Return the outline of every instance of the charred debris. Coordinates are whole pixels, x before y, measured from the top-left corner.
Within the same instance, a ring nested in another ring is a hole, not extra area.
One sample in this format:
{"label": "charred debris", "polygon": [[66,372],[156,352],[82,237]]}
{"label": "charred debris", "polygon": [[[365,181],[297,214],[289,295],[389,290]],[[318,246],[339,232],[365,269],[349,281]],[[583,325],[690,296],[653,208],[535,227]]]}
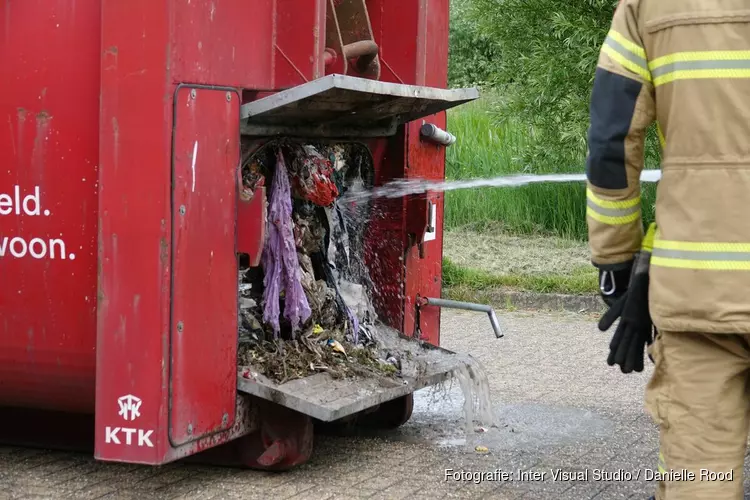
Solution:
{"label": "charred debris", "polygon": [[310,144],[283,140],[269,143],[256,150],[243,150],[242,176],[245,194],[251,196],[261,185],[266,187],[268,210],[267,234],[260,267],[252,268],[240,259],[239,366],[247,372],[253,368],[278,384],[323,372],[336,378],[352,376],[397,377],[400,373],[402,356],[387,349],[377,341],[377,318],[371,300],[373,288],[365,262],[364,236],[371,213],[371,201],[345,205],[340,199],[344,193],[372,188],[374,177],[374,166],[368,148],[358,143],[328,144]]}

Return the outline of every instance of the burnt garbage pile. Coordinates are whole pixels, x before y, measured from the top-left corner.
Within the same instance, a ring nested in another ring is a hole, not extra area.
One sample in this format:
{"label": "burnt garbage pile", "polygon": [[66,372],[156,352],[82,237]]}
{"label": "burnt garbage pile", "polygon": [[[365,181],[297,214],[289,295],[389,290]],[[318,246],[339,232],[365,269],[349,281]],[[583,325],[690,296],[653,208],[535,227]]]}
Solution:
{"label": "burnt garbage pile", "polygon": [[252,196],[260,186],[266,186],[268,209],[267,233],[260,267],[240,266],[239,366],[251,366],[273,381],[280,383],[326,371],[336,378],[352,375],[393,377],[399,370],[399,358],[379,349],[375,337],[377,318],[371,299],[374,287],[365,264],[364,235],[373,212],[370,201],[343,204],[341,195],[371,189],[374,179],[373,161],[368,150],[360,144],[306,144],[278,140],[256,150],[243,152],[242,176],[245,194]]}

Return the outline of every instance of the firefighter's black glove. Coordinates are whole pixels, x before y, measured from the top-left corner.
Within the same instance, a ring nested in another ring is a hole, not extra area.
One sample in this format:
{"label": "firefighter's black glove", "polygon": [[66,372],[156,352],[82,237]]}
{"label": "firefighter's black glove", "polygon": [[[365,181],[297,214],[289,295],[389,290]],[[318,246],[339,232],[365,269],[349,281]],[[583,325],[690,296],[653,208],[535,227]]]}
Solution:
{"label": "firefighter's black glove", "polygon": [[648,295],[649,278],[648,273],[648,266],[649,254],[641,252],[637,255],[635,266],[627,291],[615,301],[608,311],[602,317],[598,326],[601,331],[607,331],[619,316],[620,320],[610,343],[610,352],[607,362],[609,366],[619,365],[623,373],[640,372],[644,369],[644,350],[646,345],[651,343],[653,338],[653,326],[649,312]]}
{"label": "firefighter's black glove", "polygon": [[626,263],[620,268],[616,270],[609,270],[599,269],[599,283],[600,295],[606,305],[611,308],[617,300],[625,294],[628,288],[634,260]]}

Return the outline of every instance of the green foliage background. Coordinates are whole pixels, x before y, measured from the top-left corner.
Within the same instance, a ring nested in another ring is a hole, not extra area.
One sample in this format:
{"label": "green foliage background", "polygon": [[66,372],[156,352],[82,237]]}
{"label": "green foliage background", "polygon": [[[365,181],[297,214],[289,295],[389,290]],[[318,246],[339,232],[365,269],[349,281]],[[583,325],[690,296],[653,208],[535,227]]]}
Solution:
{"label": "green foliage background", "polygon": [[[449,82],[451,86],[479,86],[483,96],[478,104],[457,108],[449,114],[449,129],[458,132],[462,147],[448,153],[448,177],[482,177],[512,173],[567,173],[584,171],[591,90],[600,47],[610,26],[617,0],[451,0],[451,13]],[[516,189],[496,189],[482,195],[488,200],[484,207],[477,207],[477,196],[459,192],[449,193],[447,223],[454,226],[488,220],[503,222],[519,232],[546,231],[573,238],[585,239],[584,186],[561,184],[528,186]],[[646,168],[657,168],[659,158],[658,139],[654,126],[647,137]],[[654,185],[644,185],[644,215],[646,224],[653,219]],[[473,203],[474,210],[467,210],[466,203]],[[534,202],[535,208],[525,207]]]}

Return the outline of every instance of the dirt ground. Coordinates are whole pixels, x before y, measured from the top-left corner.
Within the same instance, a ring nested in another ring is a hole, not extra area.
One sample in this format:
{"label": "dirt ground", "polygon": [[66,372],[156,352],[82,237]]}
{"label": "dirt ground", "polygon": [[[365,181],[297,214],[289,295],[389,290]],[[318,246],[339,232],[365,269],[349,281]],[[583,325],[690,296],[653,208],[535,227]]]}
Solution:
{"label": "dirt ground", "polygon": [[497,231],[489,231],[481,233],[464,230],[446,232],[444,236],[444,256],[456,265],[488,272],[494,275],[517,274],[546,274],[567,275],[591,271],[588,248],[586,243],[572,241],[546,236],[517,236]]}

